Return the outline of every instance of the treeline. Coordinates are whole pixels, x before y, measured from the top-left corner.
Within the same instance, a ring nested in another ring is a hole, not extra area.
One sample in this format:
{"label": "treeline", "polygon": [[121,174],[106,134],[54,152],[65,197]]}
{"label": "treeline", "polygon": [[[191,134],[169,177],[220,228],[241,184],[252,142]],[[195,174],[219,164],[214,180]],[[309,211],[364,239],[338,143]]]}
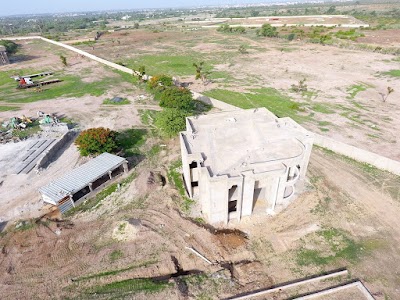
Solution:
{"label": "treeline", "polygon": [[48,34],[51,33],[63,33],[71,30],[94,29],[104,29],[107,23],[104,19],[98,17],[80,16],[71,17],[67,16],[61,17],[43,16],[35,18],[21,17],[9,17],[0,19],[0,35],[22,35],[32,33]]}

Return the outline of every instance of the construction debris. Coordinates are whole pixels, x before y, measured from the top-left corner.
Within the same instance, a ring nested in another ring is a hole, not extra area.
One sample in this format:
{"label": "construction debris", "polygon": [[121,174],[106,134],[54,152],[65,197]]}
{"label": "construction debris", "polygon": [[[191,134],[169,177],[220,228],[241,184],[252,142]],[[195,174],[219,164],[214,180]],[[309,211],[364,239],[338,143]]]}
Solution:
{"label": "construction debris", "polygon": [[19,89],[25,89],[35,87],[35,91],[41,91],[41,86],[59,82],[63,81],[59,79],[55,79],[44,81],[32,81],[32,78],[48,76],[54,74],[51,72],[44,72],[42,73],[38,73],[36,74],[19,76],[19,75],[14,76],[10,77],[19,83],[17,87]]}

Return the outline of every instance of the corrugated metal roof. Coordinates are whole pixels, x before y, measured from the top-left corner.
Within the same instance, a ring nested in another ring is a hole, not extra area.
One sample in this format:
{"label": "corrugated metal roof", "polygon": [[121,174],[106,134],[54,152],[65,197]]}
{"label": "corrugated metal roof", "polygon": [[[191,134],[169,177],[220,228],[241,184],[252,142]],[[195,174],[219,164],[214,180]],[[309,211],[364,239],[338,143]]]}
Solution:
{"label": "corrugated metal roof", "polygon": [[67,196],[75,193],[104,175],[113,170],[126,161],[124,158],[108,153],[104,153],[71,171],[62,177],[49,183],[49,184],[39,189],[39,192],[49,197],[56,202],[59,201]]}

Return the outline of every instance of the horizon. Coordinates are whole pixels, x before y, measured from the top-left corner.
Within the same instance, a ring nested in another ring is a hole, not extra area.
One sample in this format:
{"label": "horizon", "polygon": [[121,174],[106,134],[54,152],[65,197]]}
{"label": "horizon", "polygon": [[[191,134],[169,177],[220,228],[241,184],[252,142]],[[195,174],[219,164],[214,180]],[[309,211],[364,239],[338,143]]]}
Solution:
{"label": "horizon", "polygon": [[[81,13],[110,12],[142,10],[161,9],[178,9],[180,8],[185,9],[205,7],[220,7],[225,6],[275,4],[291,2],[293,3],[306,2],[311,2],[311,0],[299,0],[295,1],[285,0],[221,0],[216,1],[210,0],[202,0],[198,1],[194,0],[185,1],[181,0],[175,0],[173,4],[172,3],[159,0],[152,0],[146,1],[145,5],[138,3],[132,3],[128,0],[115,0],[111,3],[96,3],[96,1],[91,0],[80,3],[83,1],[75,0],[71,0],[67,3],[55,3],[49,0],[38,0],[33,7],[16,6],[10,3],[3,4],[2,9],[0,12],[0,17],[15,17],[27,15],[39,15],[58,14]],[[324,0],[316,1],[321,2],[328,2]]]}

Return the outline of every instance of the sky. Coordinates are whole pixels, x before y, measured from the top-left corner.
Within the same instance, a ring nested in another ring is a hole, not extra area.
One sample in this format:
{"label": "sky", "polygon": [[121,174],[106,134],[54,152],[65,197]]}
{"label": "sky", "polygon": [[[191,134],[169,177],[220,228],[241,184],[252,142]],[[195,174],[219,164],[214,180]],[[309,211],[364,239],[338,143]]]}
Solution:
{"label": "sky", "polygon": [[196,0],[175,0],[171,1],[155,0],[136,1],[134,0],[46,0],[22,1],[12,1],[0,0],[2,3],[0,5],[0,15],[4,16],[9,15],[49,13],[77,12],[88,11],[118,10],[127,9],[159,8],[178,7],[188,7],[206,5],[229,5],[267,2],[278,2],[271,0]]}

